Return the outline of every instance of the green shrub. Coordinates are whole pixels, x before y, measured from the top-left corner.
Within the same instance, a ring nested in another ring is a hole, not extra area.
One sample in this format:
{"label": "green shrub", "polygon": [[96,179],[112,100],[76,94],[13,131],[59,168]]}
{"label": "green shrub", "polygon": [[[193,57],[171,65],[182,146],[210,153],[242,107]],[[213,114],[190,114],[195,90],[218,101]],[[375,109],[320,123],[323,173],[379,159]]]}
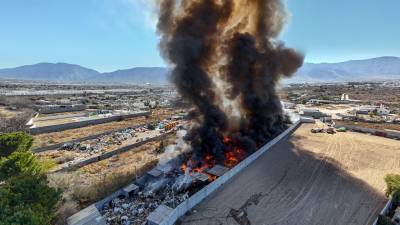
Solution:
{"label": "green shrub", "polygon": [[44,167],[33,153],[29,151],[33,139],[29,136],[23,133],[13,133],[9,134],[4,134],[0,135],[0,154],[1,152],[0,162],[0,225],[17,225],[21,224],[28,225],[51,225],[56,210],[56,206],[60,198],[60,193],[55,189],[48,186],[47,178],[44,172]]}
{"label": "green shrub", "polygon": [[15,151],[28,151],[32,145],[33,141],[33,138],[25,133],[21,132],[13,132],[15,133],[1,134],[0,135],[0,158],[8,156]]}
{"label": "green shrub", "polygon": [[393,174],[389,174],[385,176],[385,181],[387,185],[386,194],[388,196],[396,192],[400,192],[400,175]]}

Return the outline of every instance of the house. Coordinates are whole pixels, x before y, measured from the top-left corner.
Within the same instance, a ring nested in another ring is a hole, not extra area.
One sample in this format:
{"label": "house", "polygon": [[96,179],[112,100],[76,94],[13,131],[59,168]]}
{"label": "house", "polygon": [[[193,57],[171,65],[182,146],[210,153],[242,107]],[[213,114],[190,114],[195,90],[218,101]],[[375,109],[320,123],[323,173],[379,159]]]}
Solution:
{"label": "house", "polygon": [[382,103],[379,108],[376,109],[376,111],[377,115],[381,116],[385,116],[389,115],[390,111],[390,110],[384,107]]}

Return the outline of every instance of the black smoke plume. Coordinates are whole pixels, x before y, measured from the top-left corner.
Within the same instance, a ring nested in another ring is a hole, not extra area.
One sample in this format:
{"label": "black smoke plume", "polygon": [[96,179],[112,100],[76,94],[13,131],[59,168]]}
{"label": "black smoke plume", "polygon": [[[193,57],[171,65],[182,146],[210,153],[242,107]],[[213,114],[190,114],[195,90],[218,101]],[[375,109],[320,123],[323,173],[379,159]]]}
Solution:
{"label": "black smoke plume", "polygon": [[172,67],[172,80],[183,98],[193,104],[196,112],[193,118],[194,125],[187,135],[187,140],[192,146],[195,158],[200,158],[207,154],[213,156],[218,161],[223,161],[226,148],[224,141],[224,136],[230,136],[236,144],[243,147],[248,152],[254,151],[258,145],[262,144],[276,136],[287,127],[279,99],[276,93],[276,85],[282,77],[291,75],[303,64],[303,56],[292,49],[286,48],[283,43],[276,40],[284,24],[286,17],[285,8],[281,0],[159,0],[159,14],[158,31],[161,37],[160,45],[161,53]]}

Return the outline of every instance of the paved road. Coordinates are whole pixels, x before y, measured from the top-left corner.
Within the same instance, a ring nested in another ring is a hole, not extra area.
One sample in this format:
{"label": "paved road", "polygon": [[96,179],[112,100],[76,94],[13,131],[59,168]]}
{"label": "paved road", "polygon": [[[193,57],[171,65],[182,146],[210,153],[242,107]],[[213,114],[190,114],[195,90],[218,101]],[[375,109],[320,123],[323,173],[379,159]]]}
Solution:
{"label": "paved road", "polygon": [[[387,172],[400,172],[400,165],[394,162],[400,159],[400,150],[396,141],[385,143],[386,139],[372,138],[370,143],[366,142],[366,146],[360,144],[370,136],[361,134],[349,133],[333,135],[325,134],[310,134],[309,129],[314,125],[304,124],[290,137],[282,141],[200,204],[188,215],[182,219],[182,224],[201,225],[218,225],[222,224],[237,225],[363,225],[372,223],[386,202],[383,192],[384,181],[383,177]],[[380,156],[378,152],[382,152],[386,154]],[[371,145],[370,149],[364,149]]]}

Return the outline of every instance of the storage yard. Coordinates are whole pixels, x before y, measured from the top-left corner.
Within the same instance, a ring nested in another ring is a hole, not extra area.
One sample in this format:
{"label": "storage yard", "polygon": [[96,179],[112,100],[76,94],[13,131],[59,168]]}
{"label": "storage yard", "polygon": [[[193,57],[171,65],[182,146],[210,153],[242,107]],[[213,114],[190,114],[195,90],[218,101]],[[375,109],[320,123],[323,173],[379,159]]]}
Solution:
{"label": "storage yard", "polygon": [[140,145],[148,140],[152,139],[152,140],[160,136],[164,136],[165,131],[160,129],[152,130],[147,129],[145,125],[134,128],[129,128],[93,139],[81,142],[74,142],[66,143],[57,150],[43,152],[38,154],[39,157],[51,158],[53,160],[58,164],[60,164],[53,169],[55,171],[63,169],[68,169],[71,167],[75,167],[79,165],[84,165],[84,160],[94,159],[112,151],[126,147],[128,151],[129,149]]}
{"label": "storage yard", "polygon": [[[62,189],[67,200],[71,200],[78,201],[81,206],[86,206],[112,193],[121,187],[132,181],[136,176],[140,176],[156,164],[160,156],[160,155],[157,151],[160,143],[157,141],[152,141],[135,148],[134,150],[115,155],[110,158],[89,164],[75,171],[51,173],[48,178],[52,184]],[[175,140],[175,136],[171,135],[166,138],[166,143]]]}
{"label": "storage yard", "polygon": [[400,173],[400,152],[398,141],[354,132],[339,133],[332,135],[325,133],[311,133],[310,129],[316,126],[315,124],[303,124],[289,137],[280,142],[197,206],[189,215],[182,219],[182,224],[237,224],[241,225],[248,224],[282,225],[289,224],[305,225],[372,224],[387,200],[384,194],[385,189],[384,176],[389,173]]}
{"label": "storage yard", "polygon": [[35,137],[34,148],[44,147],[60,143],[73,141],[73,140],[88,136],[101,134],[105,132],[108,132],[120,129],[123,129],[153,121],[158,120],[162,120],[176,114],[182,110],[176,109],[167,108],[165,109],[159,109],[153,110],[151,115],[147,118],[143,117],[139,117],[128,119],[122,121],[118,121],[95,125],[74,129],[57,132],[41,134],[38,134],[33,137]]}

